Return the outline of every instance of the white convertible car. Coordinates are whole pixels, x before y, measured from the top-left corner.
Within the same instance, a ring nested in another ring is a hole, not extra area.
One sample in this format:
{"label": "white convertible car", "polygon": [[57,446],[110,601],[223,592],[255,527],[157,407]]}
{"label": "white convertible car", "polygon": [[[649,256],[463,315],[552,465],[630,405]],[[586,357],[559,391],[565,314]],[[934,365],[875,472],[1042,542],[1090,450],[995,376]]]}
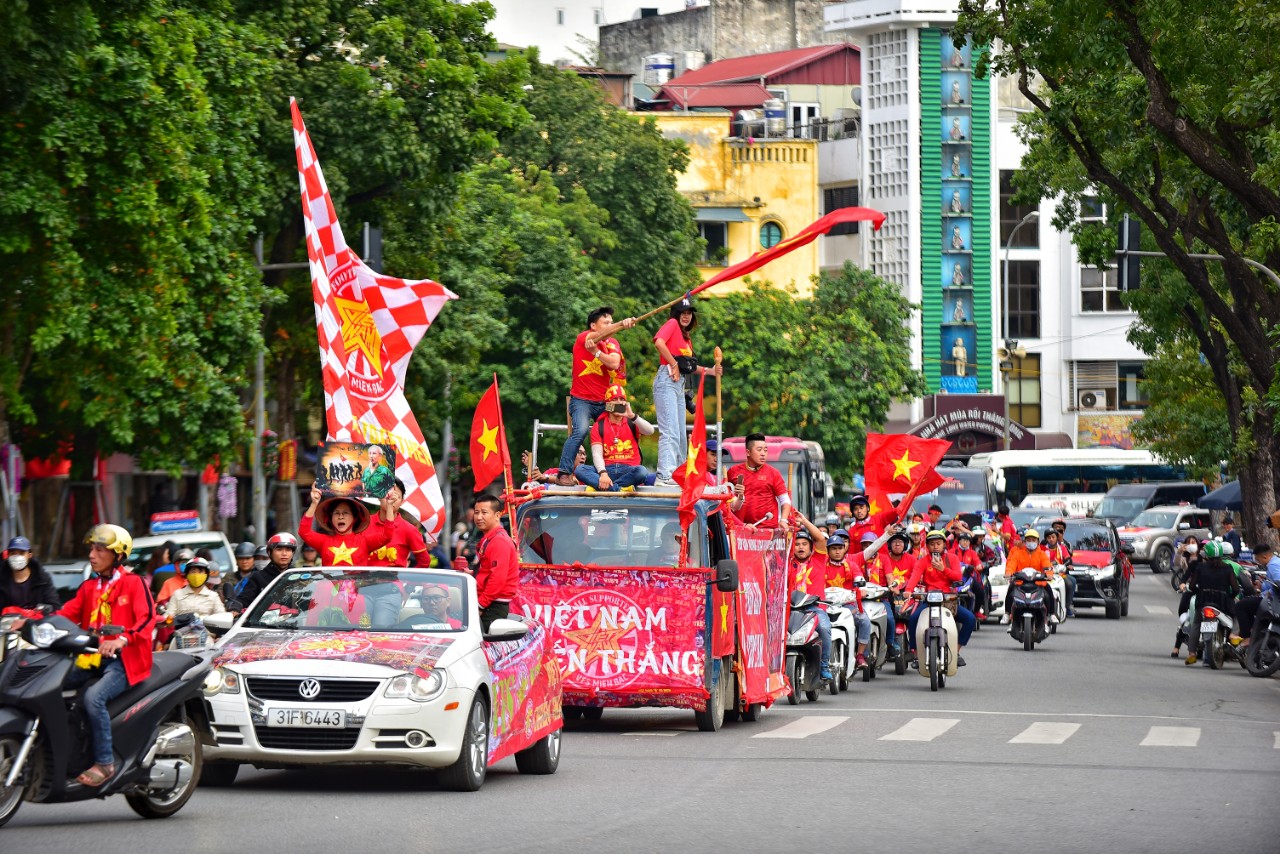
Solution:
{"label": "white convertible car", "polygon": [[230,615],[205,618],[211,629],[227,628],[205,688],[209,716],[202,784],[230,786],[241,763],[270,768],[315,765],[383,764],[440,769],[446,788],[474,791],[483,783],[487,767],[514,753],[520,772],[553,774],[558,764],[562,726],[560,672],[542,626],[517,620],[495,620],[486,636],[481,635],[474,578],[459,572],[415,569],[322,567],[287,570],[232,625]]}

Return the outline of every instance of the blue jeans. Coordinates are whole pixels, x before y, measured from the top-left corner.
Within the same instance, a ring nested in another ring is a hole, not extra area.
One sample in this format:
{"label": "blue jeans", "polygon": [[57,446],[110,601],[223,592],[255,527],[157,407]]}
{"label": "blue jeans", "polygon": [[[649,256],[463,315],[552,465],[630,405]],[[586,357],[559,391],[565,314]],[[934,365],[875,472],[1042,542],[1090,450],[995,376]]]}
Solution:
{"label": "blue jeans", "polygon": [[885,640],[886,648],[892,648],[896,646],[896,620],[892,603],[888,601],[886,609],[886,616],[887,620],[886,629],[887,636]]}
{"label": "blue jeans", "polygon": [[571,421],[569,436],[563,448],[559,463],[559,470],[564,473],[573,472],[576,453],[582,445],[596,419],[604,412],[604,401],[590,401],[571,395],[569,405],[569,412]]}
{"label": "blue jeans", "polygon": [[[968,643],[976,623],[976,619],[973,613],[966,608],[959,606],[955,618],[958,628],[958,636],[957,640],[958,648],[963,648]],[[912,614],[909,623],[908,635],[910,648],[914,651],[916,647],[915,637],[917,624],[921,616],[930,610],[922,601]]]}
{"label": "blue jeans", "polygon": [[870,619],[865,613],[851,610],[852,615],[855,623],[856,643],[862,645],[869,643],[871,632],[871,626]]}
{"label": "blue jeans", "polygon": [[[643,465],[607,464],[606,471],[612,482],[611,491],[617,491],[623,487],[641,485],[645,484],[649,476],[648,470]],[[574,472],[579,482],[594,489],[599,489],[599,480],[600,476],[594,467],[585,464],[578,467]]]}
{"label": "blue jeans", "polygon": [[657,473],[658,478],[670,479],[676,468],[685,460],[687,452],[687,439],[685,431],[686,417],[683,377],[672,381],[667,366],[660,366],[653,380],[653,398],[659,435]]}
{"label": "blue jeans", "polygon": [[815,605],[805,609],[806,612],[813,612],[816,616],[816,627],[821,643],[821,668],[829,671],[832,645],[831,623],[828,614],[820,608]]}
{"label": "blue jeans", "polygon": [[1064,576],[1064,580],[1066,588],[1066,610],[1070,612],[1074,610],[1074,598],[1077,586],[1077,580],[1069,573]]}
{"label": "blue jeans", "polygon": [[106,703],[122,694],[130,685],[121,659],[117,657],[109,660],[99,669],[74,669],[66,680],[65,687],[71,691],[97,678],[84,692],[83,701],[92,739],[95,763],[101,766],[114,765],[114,760],[110,719]]}

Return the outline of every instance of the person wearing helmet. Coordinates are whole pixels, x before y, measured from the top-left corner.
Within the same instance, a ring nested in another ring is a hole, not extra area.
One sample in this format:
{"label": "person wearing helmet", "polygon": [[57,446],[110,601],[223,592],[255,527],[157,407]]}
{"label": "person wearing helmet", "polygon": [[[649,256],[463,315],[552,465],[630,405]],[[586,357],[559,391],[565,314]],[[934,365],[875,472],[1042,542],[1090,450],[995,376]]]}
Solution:
{"label": "person wearing helmet", "polygon": [[54,580],[33,556],[30,542],[26,537],[17,536],[10,539],[0,562],[0,609],[7,607],[33,608],[39,605],[47,605],[55,609],[62,605]]}
{"label": "person wearing helmet", "polygon": [[[1066,617],[1076,617],[1074,610],[1074,597],[1077,585],[1075,578],[1069,572],[1072,562],[1073,553],[1070,546],[1062,537],[1065,530],[1065,520],[1056,520],[1045,533],[1043,548],[1049,557],[1052,565],[1063,567],[1062,575],[1065,586],[1065,593]],[[1058,527],[1061,522],[1061,531]]]}
{"label": "person wearing helmet", "polygon": [[[811,532],[803,528],[794,535],[788,575],[788,599],[791,593],[798,590],[821,599],[825,594],[827,565],[825,556],[814,552],[815,539]],[[803,610],[814,613],[821,645],[820,662],[822,679],[831,679],[830,658],[832,647],[831,626],[830,619],[823,606],[815,603]]]}
{"label": "person wearing helmet", "polygon": [[[1006,559],[1005,573],[1010,579],[1023,569],[1032,569],[1047,574],[1051,572],[1052,567],[1050,556],[1041,546],[1039,533],[1035,528],[1029,527],[1023,532],[1022,541],[1011,548]],[[1046,585],[1044,592],[1049,622],[1053,624],[1058,623],[1053,588]],[[1012,620],[1012,602],[1014,591],[1014,585],[1009,583],[1005,605],[1005,613],[1001,620],[1001,625],[1010,625]]]}
{"label": "person wearing helmet", "polygon": [[278,532],[270,538],[263,548],[268,549],[269,563],[263,568],[255,571],[237,588],[232,597],[227,602],[227,610],[239,614],[258,597],[261,592],[267,587],[283,572],[291,567],[298,545],[297,537],[288,532]]}
{"label": "person wearing helmet", "polygon": [[235,589],[245,581],[254,570],[254,558],[257,548],[254,543],[247,541],[236,544],[233,552],[234,567],[223,575],[220,592],[224,599],[229,599],[234,593]]}
{"label": "person wearing helmet", "polygon": [[389,543],[395,534],[396,500],[390,496],[390,491],[380,499],[378,515],[371,520],[369,511],[363,503],[348,498],[336,497],[326,498],[318,486],[313,485],[311,491],[311,503],[304,515],[299,531],[302,541],[314,545],[319,552],[324,566],[367,566],[372,553]]}
{"label": "person wearing helmet", "polygon": [[874,549],[864,548],[860,554],[851,559],[847,558],[850,539],[846,530],[840,528],[827,539],[827,565],[826,586],[843,588],[851,591],[854,595],[852,606],[846,605],[854,617],[856,632],[856,669],[866,669],[865,649],[870,639],[870,621],[862,605],[860,589],[854,584],[855,580],[866,577],[865,561],[868,550],[873,555]]}
{"label": "person wearing helmet", "polygon": [[591,463],[578,466],[574,473],[578,481],[592,489],[603,491],[617,491],[624,487],[642,485],[648,482],[650,472],[641,464],[640,437],[654,434],[654,427],[633,411],[624,389],[618,385],[612,385],[606,391],[604,412],[593,423],[589,435]]}
{"label": "person wearing helmet", "polygon": [[194,551],[185,547],[180,547],[172,554],[172,564],[155,572],[151,579],[151,588],[153,595],[158,603],[166,601],[175,589],[183,584],[183,571],[186,563],[195,557]]}
{"label": "person wearing helmet", "polygon": [[1179,589],[1195,596],[1195,607],[1190,609],[1190,623],[1186,631],[1189,653],[1184,663],[1191,666],[1198,661],[1200,633],[1200,622],[1203,606],[1212,605],[1220,608],[1229,615],[1235,616],[1235,597],[1241,593],[1241,587],[1235,571],[1224,559],[1223,543],[1212,539],[1204,545],[1203,559],[1189,575]]}
{"label": "person wearing helmet", "polygon": [[[884,575],[881,568],[880,557],[885,545],[902,529],[895,523],[887,527],[878,537],[872,531],[865,531],[861,536],[859,545],[861,550],[851,558],[850,562],[854,569],[854,581],[862,580],[888,587],[891,585],[883,583]],[[886,657],[890,660],[896,660],[899,653],[896,637],[896,620],[892,607],[886,607],[887,624],[886,629]],[[860,592],[855,588],[859,595],[859,608],[861,608]]]}
{"label": "person wearing helmet", "polygon": [[167,617],[175,617],[182,614],[190,613],[202,616],[225,612],[225,607],[220,596],[208,584],[215,567],[206,559],[198,557],[188,563],[185,569],[185,584],[174,592],[170,598],[165,611]]}
{"label": "person wearing helmet", "polygon": [[821,527],[826,535],[829,535],[841,527],[841,523],[840,516],[836,513],[832,512],[827,514]]}
{"label": "person wearing helmet", "polygon": [[913,521],[907,528],[907,533],[910,539],[910,546],[909,550],[913,556],[917,559],[925,554],[927,550],[925,544],[925,535],[928,529],[924,523],[919,521]]}
{"label": "person wearing helmet", "polygon": [[[963,580],[963,572],[956,556],[946,551],[946,534],[942,531],[930,531],[926,536],[926,552],[917,559],[915,567],[905,583],[905,590],[913,591],[922,584],[926,591],[954,592],[954,585]],[[968,642],[976,623],[974,614],[962,606],[957,606],[955,618],[959,626],[957,641],[957,666],[965,666],[965,661],[961,653]],[[908,641],[915,652],[916,626],[922,614],[927,613],[928,608],[920,607],[914,610],[909,621]]]}
{"label": "person wearing helmet", "polygon": [[318,567],[323,565],[318,551],[314,545],[303,543],[301,553],[298,563],[299,567]]}
{"label": "person wearing helmet", "polygon": [[58,613],[85,629],[96,630],[108,625],[124,627],[123,634],[100,638],[97,654],[80,656],[64,687],[72,691],[87,685],[83,693],[83,706],[91,736],[94,764],[77,777],[79,784],[98,788],[115,774],[110,715],[107,708],[108,702],[149,677],[152,667],[152,641],[154,629],[154,603],[150,590],[140,577],[130,571],[126,563],[132,547],[132,537],[124,528],[108,524],[100,524],[91,529],[85,540],[90,547],[89,563],[95,575],[80,585],[75,595]]}
{"label": "person wearing helmet", "polygon": [[850,504],[852,519],[847,528],[849,534],[852,540],[860,542],[865,533],[870,532],[878,536],[884,531],[887,526],[897,521],[898,515],[897,509],[893,507],[880,509],[875,513],[871,513],[871,504],[869,498],[863,494],[858,494],[851,498]]}

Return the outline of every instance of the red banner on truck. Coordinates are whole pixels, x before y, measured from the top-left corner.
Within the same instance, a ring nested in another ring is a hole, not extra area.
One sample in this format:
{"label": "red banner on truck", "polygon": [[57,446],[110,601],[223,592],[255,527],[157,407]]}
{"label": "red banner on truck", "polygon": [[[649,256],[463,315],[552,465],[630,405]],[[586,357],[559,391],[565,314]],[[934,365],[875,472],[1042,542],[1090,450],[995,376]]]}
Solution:
{"label": "red banner on truck", "polygon": [[736,593],[741,661],[739,691],[744,702],[770,704],[786,690],[784,670],[787,610],[786,535],[780,531],[739,528],[732,531],[739,568],[739,587]]}

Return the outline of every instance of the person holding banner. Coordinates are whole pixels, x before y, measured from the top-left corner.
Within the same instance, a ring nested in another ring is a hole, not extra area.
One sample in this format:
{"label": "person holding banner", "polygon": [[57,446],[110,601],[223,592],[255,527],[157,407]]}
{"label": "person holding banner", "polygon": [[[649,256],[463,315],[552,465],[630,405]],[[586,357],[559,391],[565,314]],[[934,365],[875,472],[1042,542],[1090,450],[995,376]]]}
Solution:
{"label": "person holding banner", "polygon": [[311,503],[304,515],[299,533],[304,543],[308,543],[318,548],[324,566],[368,566],[371,554],[389,543],[395,532],[395,501],[384,494],[381,500],[378,517],[371,522],[369,511],[362,503],[348,498],[325,498],[318,486],[312,486]]}
{"label": "person holding banner", "polygon": [[625,358],[618,342],[611,336],[617,331],[634,327],[635,319],[630,317],[614,324],[612,307],[602,306],[591,311],[587,318],[587,329],[578,334],[572,348],[572,375],[569,405],[569,435],[562,450],[559,465],[558,485],[567,487],[575,485],[572,475],[575,457],[595,420],[604,412],[606,392],[610,385],[625,383]]}

